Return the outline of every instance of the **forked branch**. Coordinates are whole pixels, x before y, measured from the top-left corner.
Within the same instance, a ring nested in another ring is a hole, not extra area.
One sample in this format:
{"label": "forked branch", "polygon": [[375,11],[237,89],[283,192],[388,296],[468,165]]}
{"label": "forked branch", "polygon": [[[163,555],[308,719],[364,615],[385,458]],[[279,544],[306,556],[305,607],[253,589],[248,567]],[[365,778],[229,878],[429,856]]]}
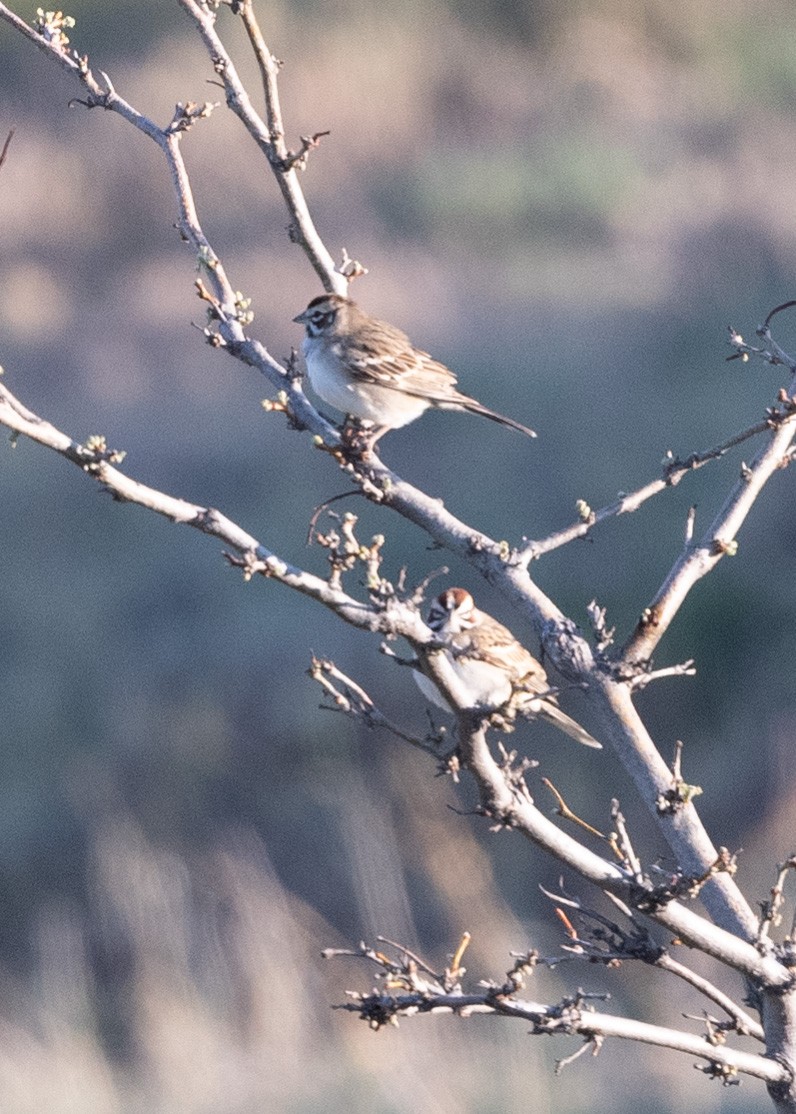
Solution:
{"label": "forked branch", "polygon": [[217,13],[209,5],[198,0],[180,0],[181,5],[196,25],[207,48],[215,70],[225,89],[228,106],[242,122],[269,162],[291,217],[290,235],[292,240],[301,246],[326,290],[346,295],[349,281],[337,268],[316,229],[298,178],[300,159],[287,149],[278,92],[277,77],[280,65],[266,45],[259,28],[250,0],[237,0],[233,8],[240,13],[259,66],[264,90],[266,113],[265,122],[257,113],[233,62],[215,28]]}

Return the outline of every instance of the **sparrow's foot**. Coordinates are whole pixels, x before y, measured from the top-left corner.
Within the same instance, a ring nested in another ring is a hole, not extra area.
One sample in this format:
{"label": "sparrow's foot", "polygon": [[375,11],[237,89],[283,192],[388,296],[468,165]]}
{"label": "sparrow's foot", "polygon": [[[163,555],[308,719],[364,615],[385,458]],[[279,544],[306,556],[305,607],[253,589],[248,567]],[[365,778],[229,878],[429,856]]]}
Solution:
{"label": "sparrow's foot", "polygon": [[383,430],[368,423],[363,423],[348,417],[341,431],[341,436],[344,448],[348,455],[362,460],[372,456],[375,444]]}

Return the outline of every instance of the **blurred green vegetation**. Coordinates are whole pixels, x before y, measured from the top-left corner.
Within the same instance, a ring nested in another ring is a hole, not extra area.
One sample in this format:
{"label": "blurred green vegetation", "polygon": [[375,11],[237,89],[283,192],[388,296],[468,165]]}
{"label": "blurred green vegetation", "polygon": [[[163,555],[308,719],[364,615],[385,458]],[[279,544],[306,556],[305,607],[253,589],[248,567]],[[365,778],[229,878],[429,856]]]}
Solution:
{"label": "blurred green vegetation", "polygon": [[[386,932],[441,963],[469,928],[472,979],[501,977],[511,950],[557,948],[556,928],[535,884],[556,887],[557,866],[444,807],[470,805],[416,756],[325,711],[305,672],[313,649],[357,677],[396,721],[422,727],[425,713],[411,682],[365,638],[272,583],[244,585],[209,540],[113,502],[43,449],[0,445],[0,699],[3,711],[0,817],[0,964],[7,989],[0,1071],[4,1111],[523,1110],[533,1081],[535,1110],[565,1112],[636,1109],[633,1081],[642,1073],[649,1112],[767,1110],[753,1085],[719,1092],[673,1055],[663,1060],[616,1046],[552,1079],[553,1051],[515,1030],[426,1019],[376,1039],[351,1017],[324,1012],[349,986],[369,987],[368,972],[319,964],[318,949]],[[370,269],[355,296],[456,369],[465,390],[541,431],[535,445],[470,417],[436,413],[384,440],[386,460],[480,528],[506,540],[541,536],[573,520],[578,498],[599,507],[657,475],[664,453],[706,449],[759,419],[782,382],[770,368],[725,362],[728,323],[750,336],[769,308],[793,295],[796,230],[791,152],[796,138],[796,12],[786,3],[450,3],[259,2],[262,29],[283,66],[281,88],[289,136],[332,130],[303,176],[310,204],[333,255],[344,245]],[[259,406],[268,386],[202,343],[193,261],[173,230],[174,198],[158,152],[114,117],[67,106],[79,90],[4,24],[0,26],[0,135],[17,128],[0,180],[0,356],[11,390],[72,437],[103,431],[136,479],[220,509],[288,558],[322,573],[325,554],[304,541],[312,509],[346,485],[331,463]],[[717,843],[743,848],[740,879],[753,903],[767,894],[774,863],[790,852],[796,800],[789,787],[796,708],[793,565],[796,524],[787,471],[772,482],[739,539],[739,553],[696,589],[659,651],[657,665],[696,657],[698,676],[654,685],[638,701],[665,756],[684,739],[686,779],[706,789],[699,806]],[[286,214],[262,161],[223,108],[183,140],[203,224],[236,286],[254,299],[254,332],[280,357],[301,339],[289,320],[317,290],[314,276],[285,236]],[[688,507],[696,502],[698,531],[712,520],[749,447],[699,472],[640,510],[537,564],[537,580],[579,624],[595,597],[624,638],[680,551]],[[163,123],[177,102],[218,97],[211,67],[177,2],[73,3],[73,41],[134,105]],[[532,790],[548,775],[598,828],[618,795],[643,853],[665,855],[611,757],[575,754],[564,739],[530,727],[511,742],[543,760]],[[443,563],[507,622],[502,602],[407,524],[352,499],[364,535],[387,533],[387,572],[416,580]],[[587,989],[610,989],[617,1006],[679,1025],[682,1002],[663,980],[591,970]],[[218,14],[254,93],[258,78],[228,11]],[[568,981],[547,976],[538,996],[562,995]],[[796,328],[780,318],[785,346]]]}

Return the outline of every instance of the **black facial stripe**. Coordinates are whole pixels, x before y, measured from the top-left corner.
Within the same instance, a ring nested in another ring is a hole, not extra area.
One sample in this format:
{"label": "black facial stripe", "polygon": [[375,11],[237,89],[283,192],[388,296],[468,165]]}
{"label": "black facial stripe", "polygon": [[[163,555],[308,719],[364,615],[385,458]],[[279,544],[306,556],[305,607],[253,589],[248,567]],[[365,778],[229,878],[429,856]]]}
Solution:
{"label": "black facial stripe", "polygon": [[324,310],[318,308],[313,311],[309,319],[306,323],[307,331],[313,335],[318,335],[327,330],[333,325],[337,311],[333,308],[328,308]]}
{"label": "black facial stripe", "polygon": [[448,617],[448,611],[435,603],[431,608],[428,616],[427,625],[432,629],[437,630],[442,626]]}

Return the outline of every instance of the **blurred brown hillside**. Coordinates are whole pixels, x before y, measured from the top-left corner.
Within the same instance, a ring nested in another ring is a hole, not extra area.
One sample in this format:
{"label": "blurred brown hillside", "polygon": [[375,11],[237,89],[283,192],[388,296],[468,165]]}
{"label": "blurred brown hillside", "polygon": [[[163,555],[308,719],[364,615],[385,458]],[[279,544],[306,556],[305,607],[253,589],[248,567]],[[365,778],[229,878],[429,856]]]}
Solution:
{"label": "blurred brown hillside", "polygon": [[[513,950],[557,947],[556,924],[536,885],[556,886],[558,867],[446,806],[471,805],[418,757],[325,711],[305,672],[313,649],[357,677],[397,721],[420,728],[425,709],[408,676],[379,655],[377,645],[270,582],[244,585],[209,541],[111,501],[43,450],[24,442],[0,447],[0,744],[0,1110],[80,1114],[347,1110],[359,1114],[635,1111],[642,1080],[648,1114],[767,1111],[762,1089],[719,1089],[679,1060],[612,1045],[554,1078],[554,1060],[573,1051],[494,1024],[426,1018],[379,1035],[327,1007],[372,976],[352,964],[322,964],[319,949],[386,933],[442,963],[469,928],[468,978],[500,978]],[[750,336],[771,307],[796,295],[796,10],[775,2],[333,2],[258,3],[266,41],[284,64],[279,85],[289,137],[330,130],[302,178],[318,227],[336,258],[344,247],[370,269],[354,296],[457,370],[464,390],[540,430],[535,444],[466,415],[434,414],[384,440],[384,459],[474,524],[500,538],[540,537],[573,520],[578,498],[598,507],[657,475],[663,455],[709,448],[762,417],[781,382],[761,365],[725,363],[728,324]],[[194,261],[175,233],[172,188],[156,148],[112,115],[67,105],[81,91],[31,46],[0,23],[0,138],[17,129],[0,176],[0,357],[9,386],[32,408],[78,439],[102,431],[137,479],[222,510],[285,557],[322,573],[325,553],[304,543],[313,508],[346,487],[331,462],[259,405],[268,385],[203,343]],[[791,852],[796,800],[787,786],[796,722],[794,555],[796,517],[786,472],[757,505],[735,557],[699,588],[661,648],[661,665],[696,657],[698,676],[652,685],[639,703],[665,756],[683,738],[688,781],[705,787],[700,809],[717,843],[744,848],[739,879],[753,903],[767,895],[774,863]],[[183,140],[204,229],[256,314],[251,330],[282,358],[301,338],[291,319],[318,290],[316,278],[285,232],[287,217],[265,163],[223,106]],[[691,503],[703,529],[738,471],[737,453],[640,510],[538,563],[538,581],[579,624],[595,596],[624,637],[678,553]],[[164,123],[178,101],[220,99],[208,59],[176,0],[75,1],[72,41],[135,107]],[[598,828],[617,794],[645,853],[661,852],[609,755],[580,754],[563,738],[534,725],[512,739]],[[572,975],[643,1018],[679,1023],[684,1004],[661,977],[595,970]],[[363,535],[387,533],[387,572],[417,580],[444,562],[410,526],[356,500]],[[259,81],[231,14],[218,21],[254,96]],[[510,623],[506,607],[454,560],[449,574]],[[533,989],[553,1000],[570,986],[566,969]],[[783,319],[781,343],[796,345],[796,323]],[[10,5],[31,20],[36,6]]]}

